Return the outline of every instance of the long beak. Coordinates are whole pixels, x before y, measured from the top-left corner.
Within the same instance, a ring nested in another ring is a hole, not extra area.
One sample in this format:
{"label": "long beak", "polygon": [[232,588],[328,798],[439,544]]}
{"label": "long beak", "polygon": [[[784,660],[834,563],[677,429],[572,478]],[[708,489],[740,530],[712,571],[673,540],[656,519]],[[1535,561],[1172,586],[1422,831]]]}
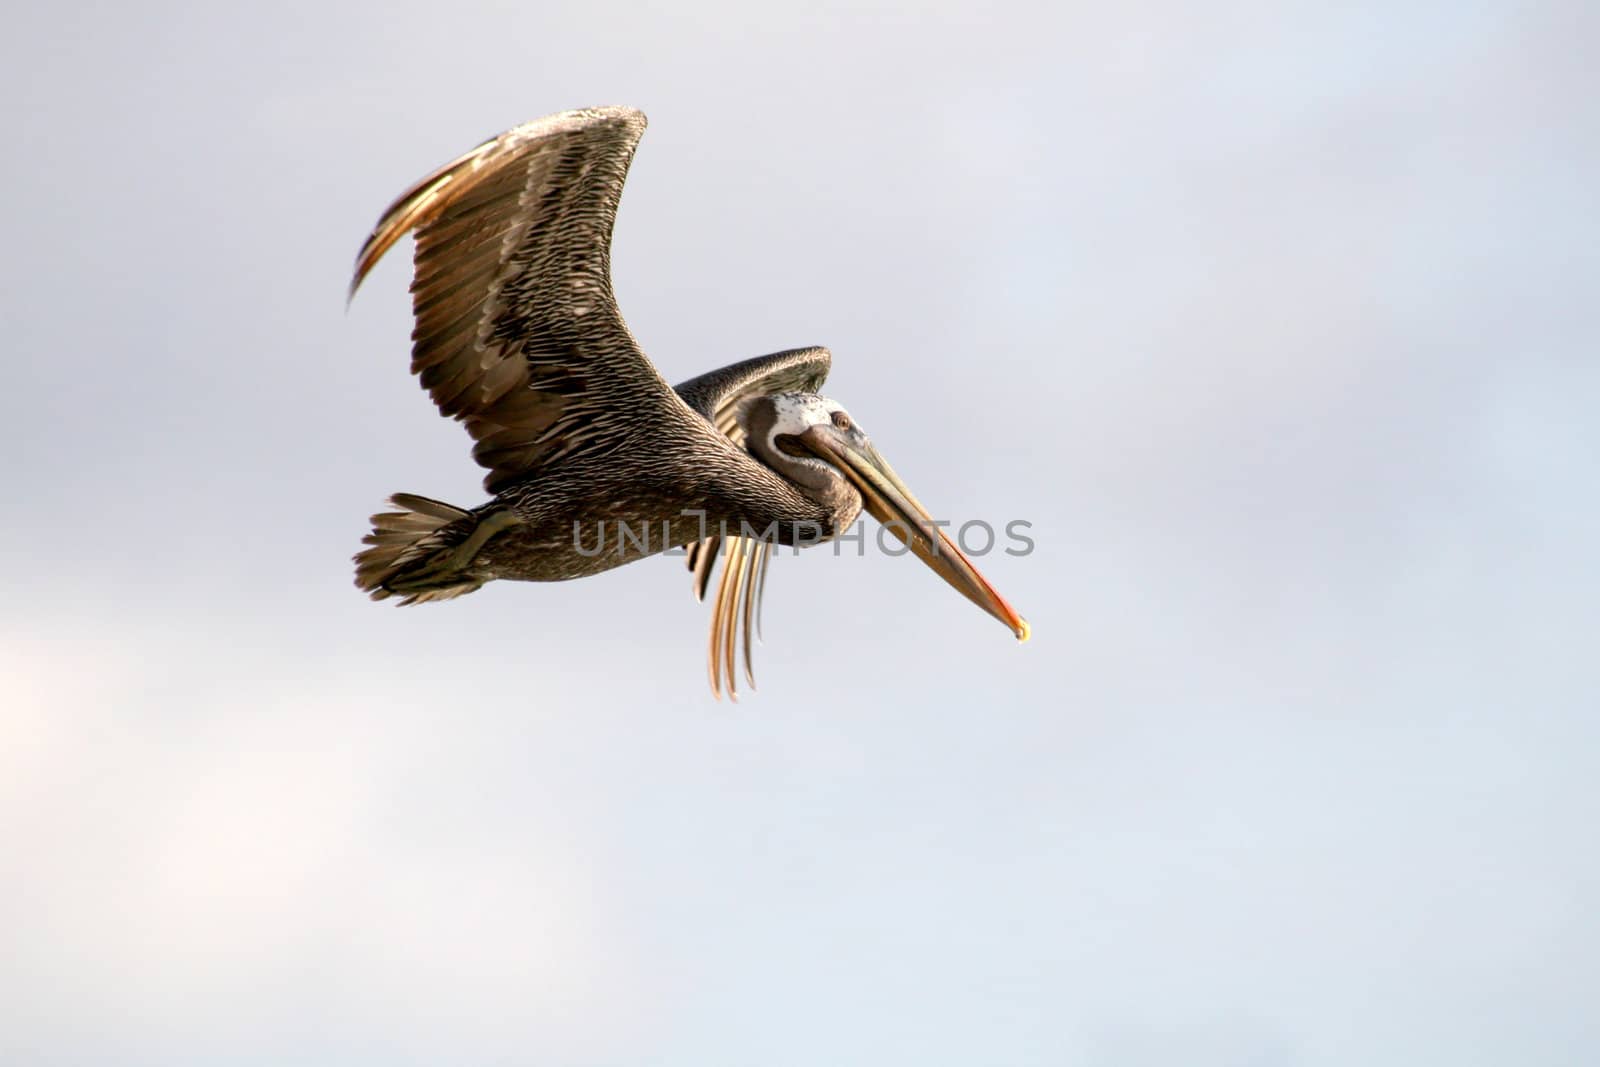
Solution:
{"label": "long beak", "polygon": [[1031,632],[1028,624],[976,569],[956,544],[948,538],[876,449],[864,441],[853,441],[828,427],[814,426],[798,436],[801,443],[844,473],[862,494],[866,509],[952,587],[1010,628],[1019,641],[1027,641]]}

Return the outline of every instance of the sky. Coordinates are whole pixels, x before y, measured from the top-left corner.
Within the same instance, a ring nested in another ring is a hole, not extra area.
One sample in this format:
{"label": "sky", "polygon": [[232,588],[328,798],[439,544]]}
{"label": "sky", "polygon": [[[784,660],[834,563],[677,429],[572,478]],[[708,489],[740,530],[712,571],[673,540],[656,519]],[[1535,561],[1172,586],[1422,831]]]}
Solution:
{"label": "sky", "polygon": [[[288,4],[248,12],[225,5],[27,5],[0,42],[8,125],[0,306],[9,397],[0,534],[0,1062],[50,1065],[972,1065],[1584,1064],[1600,1057],[1600,859],[1595,850],[1600,419],[1600,85],[1595,8],[1579,3],[1252,4]],[[349,559],[383,497],[401,489],[473,506],[482,498],[467,439],[408,377],[408,258],[397,248],[345,310],[354,252],[383,207],[415,178],[498,131],[565,107],[630,104],[651,118],[618,215],[613,280],[630,327],[670,381],[781,347],[826,343],[835,355],[828,386],[927,504],[944,518],[1031,522],[1034,552],[977,561],[1034,627],[1025,646],[910,559],[815,548],[772,564],[756,694],[713,702],[704,681],[705,610],[678,560],[648,560],[570,584],[497,583],[458,601],[398,610],[355,591]]]}

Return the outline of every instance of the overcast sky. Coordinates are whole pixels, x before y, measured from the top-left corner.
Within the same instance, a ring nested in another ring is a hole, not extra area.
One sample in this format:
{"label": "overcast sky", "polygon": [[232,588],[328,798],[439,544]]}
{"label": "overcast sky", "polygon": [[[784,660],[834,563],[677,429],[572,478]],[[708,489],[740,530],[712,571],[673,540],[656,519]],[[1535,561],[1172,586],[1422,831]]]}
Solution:
{"label": "overcast sky", "polygon": [[[1591,1064],[1600,1056],[1600,858],[1595,854],[1600,404],[1600,18],[1580,4],[871,5],[282,4],[245,16],[225,5],[25,5],[0,43],[8,125],[0,305],[6,342],[0,691],[0,1062],[85,1065],[1022,1065]],[[941,517],[1031,521],[1036,552],[979,561],[1036,631],[1025,647],[912,560],[814,550],[772,565],[756,695],[731,708],[705,689],[705,626],[680,560],[650,560],[571,584],[498,584],[448,604],[400,610],[357,593],[348,561],[382,497],[402,489],[472,506],[482,498],[467,439],[407,377],[409,259],[401,245],[345,312],[348,269],[377,212],[412,180],[500,129],[567,107],[618,103],[650,116],[616,229],[615,283],[630,326],[671,381],[756,353],[817,342],[835,352],[829,388]]]}

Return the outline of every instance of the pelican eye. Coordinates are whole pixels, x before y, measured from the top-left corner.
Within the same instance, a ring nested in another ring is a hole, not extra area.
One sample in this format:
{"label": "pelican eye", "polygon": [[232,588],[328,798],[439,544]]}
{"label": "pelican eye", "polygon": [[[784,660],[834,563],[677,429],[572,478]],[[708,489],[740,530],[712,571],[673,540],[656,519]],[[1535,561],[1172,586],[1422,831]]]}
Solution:
{"label": "pelican eye", "polygon": [[832,414],[832,422],[838,429],[846,431],[850,430],[853,424],[849,415],[843,411],[834,411]]}
{"label": "pelican eye", "polygon": [[778,450],[788,455],[796,457],[807,457],[812,454],[799,441],[798,436],[787,434],[778,434],[772,440]]}

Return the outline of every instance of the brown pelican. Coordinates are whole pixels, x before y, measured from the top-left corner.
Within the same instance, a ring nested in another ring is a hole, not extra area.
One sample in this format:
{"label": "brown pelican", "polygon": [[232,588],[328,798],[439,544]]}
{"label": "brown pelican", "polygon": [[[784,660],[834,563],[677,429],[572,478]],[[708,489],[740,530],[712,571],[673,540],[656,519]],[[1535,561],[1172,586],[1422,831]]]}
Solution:
{"label": "brown pelican", "polygon": [[642,113],[621,107],[556,113],[495,137],[419,181],[385,211],[358,254],[350,296],[385,252],[408,231],[415,231],[413,369],[442,413],[466,424],[492,500],[469,510],[407,493],[391,497],[395,510],[375,515],[356,562],[356,584],[376,599],[398,597],[403,605],[457,597],[496,579],[547,581],[583,577],[666,549],[686,549],[696,595],[703,600],[717,556],[727,558],[712,609],[709,667],[712,692],[735,694],[735,642],[742,627],[745,676],[752,686],[750,632],[774,546],[811,544],[847,530],[864,507],[949,584],[1026,640],[1029,627],[941,531],[840,404],[818,395],[832,360],[826,348],[808,347],[751,358],[670,388],[637,345],[614,302],[609,267],[611,234],[625,175],[646,122]]}

